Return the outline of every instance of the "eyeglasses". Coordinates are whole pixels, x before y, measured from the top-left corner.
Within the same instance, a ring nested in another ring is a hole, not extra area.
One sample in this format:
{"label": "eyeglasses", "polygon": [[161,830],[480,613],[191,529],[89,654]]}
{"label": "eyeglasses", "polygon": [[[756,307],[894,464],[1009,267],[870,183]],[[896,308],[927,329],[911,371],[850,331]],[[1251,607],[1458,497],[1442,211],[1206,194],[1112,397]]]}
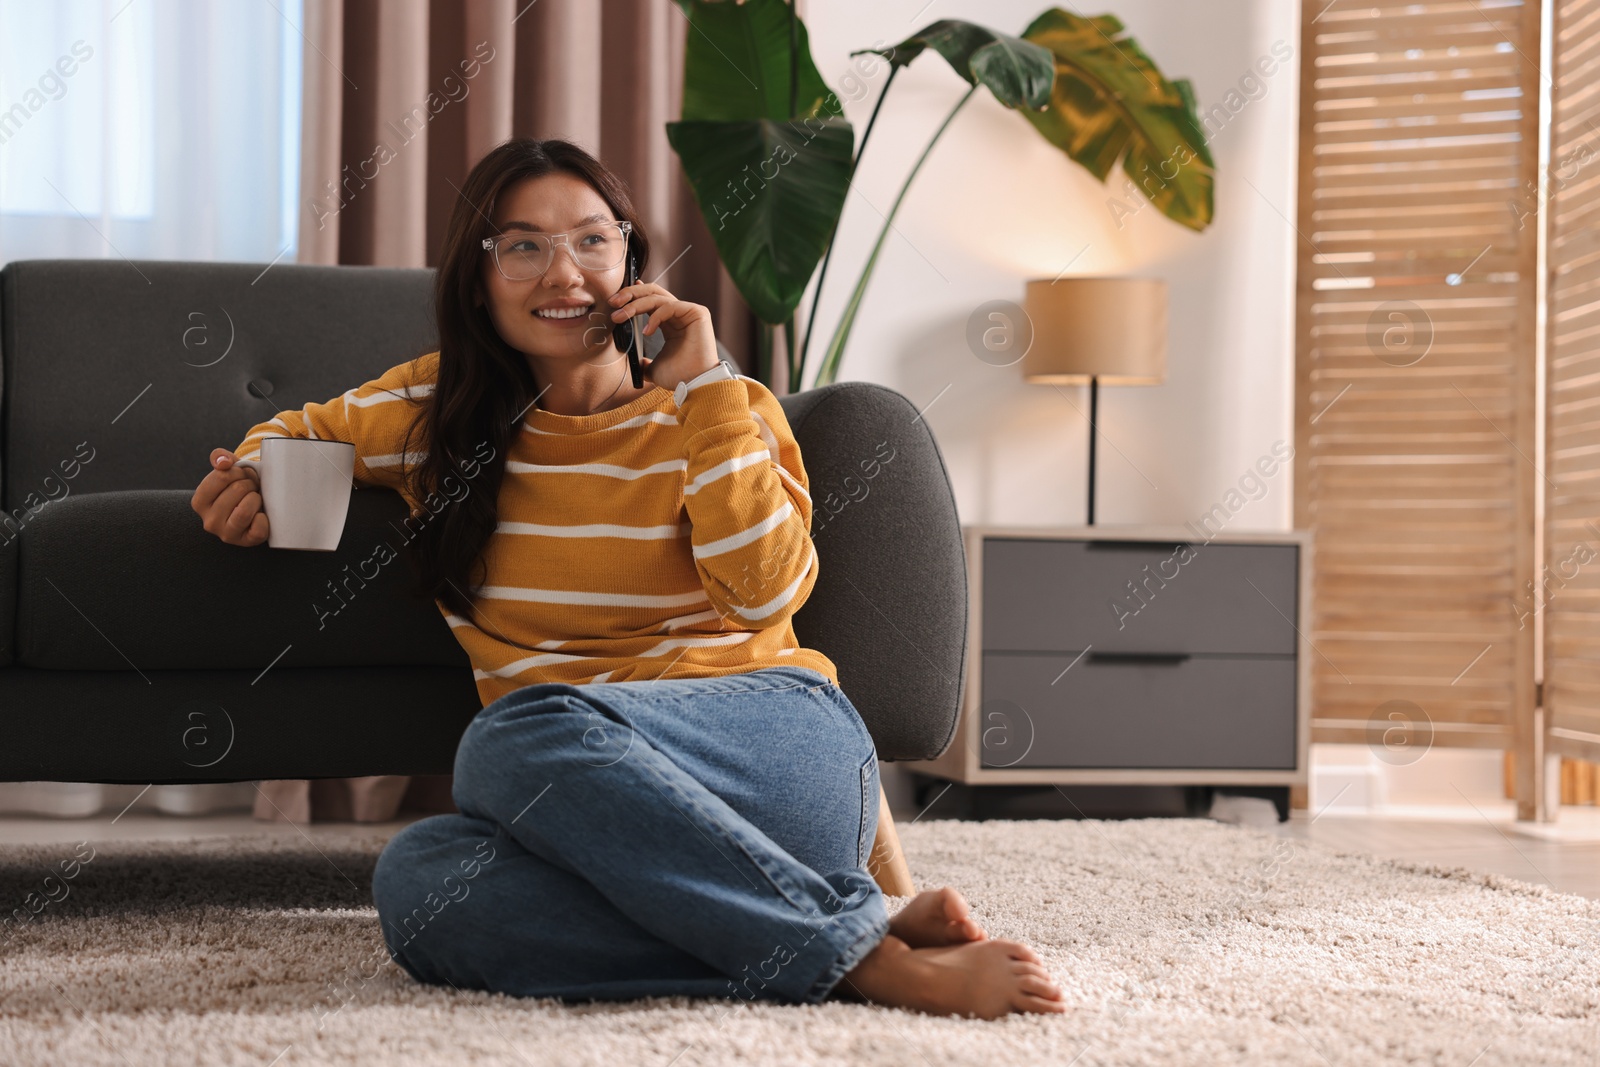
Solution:
{"label": "eyeglasses", "polygon": [[556,245],[565,244],[574,261],[581,269],[604,270],[620,265],[626,253],[631,224],[627,221],[607,221],[586,226],[564,233],[518,232],[481,240],[482,248],[491,250],[498,270],[510,281],[526,281],[542,276],[552,264]]}

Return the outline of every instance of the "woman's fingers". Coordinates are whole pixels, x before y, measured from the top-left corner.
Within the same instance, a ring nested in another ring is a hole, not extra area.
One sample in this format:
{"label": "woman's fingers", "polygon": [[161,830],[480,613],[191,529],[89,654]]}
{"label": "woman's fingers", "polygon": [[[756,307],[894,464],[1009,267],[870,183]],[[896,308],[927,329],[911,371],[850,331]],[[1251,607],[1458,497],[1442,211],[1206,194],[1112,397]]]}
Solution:
{"label": "woman's fingers", "polygon": [[201,482],[191,500],[191,507],[202,517],[202,527],[225,543],[249,547],[267,541],[269,522],[259,490],[259,474],[254,468],[238,466],[233,452],[221,448],[213,450],[210,459],[212,468]]}
{"label": "woman's fingers", "polygon": [[619,321],[636,315],[643,314],[665,303],[670,303],[675,301],[671,294],[661,293],[647,293],[634,298],[616,308],[612,313],[613,320]]}
{"label": "woman's fingers", "polygon": [[[253,480],[247,477],[238,476],[194,510],[201,514],[203,529],[225,541],[250,527],[254,514],[260,510],[258,490]],[[235,515],[241,521],[235,522]]]}
{"label": "woman's fingers", "polygon": [[644,334],[648,334],[658,327],[659,323],[666,320],[676,318],[680,315],[682,308],[689,306],[678,302],[674,303],[658,309],[649,316],[643,329]]}
{"label": "woman's fingers", "polygon": [[213,458],[213,468],[201,481],[191,499],[191,507],[197,513],[203,515],[214,506],[221,495],[230,487],[242,481],[251,485],[258,484],[255,472],[250,468],[241,468],[230,465],[224,468],[218,468]]}
{"label": "woman's fingers", "polygon": [[647,313],[648,317],[642,332],[648,334],[654,332],[664,322],[683,319],[693,316],[685,314],[697,306],[677,299],[667,294],[652,293],[636,298],[612,313],[618,321]]}
{"label": "woman's fingers", "polygon": [[261,497],[253,488],[237,496],[235,504],[228,512],[223,525],[227,531],[237,536],[247,531],[257,515],[261,513]]}
{"label": "woman's fingers", "polygon": [[652,282],[639,282],[632,285],[622,287],[607,300],[615,306],[627,299],[632,299],[649,293],[661,294],[671,298],[672,294],[662,286]]}
{"label": "woman's fingers", "polygon": [[[222,517],[224,528],[228,527],[241,508],[247,505],[259,509],[260,494],[257,487],[250,478],[241,478],[226,487],[218,497],[215,506],[216,513]],[[240,528],[248,525],[248,515],[240,523]]]}

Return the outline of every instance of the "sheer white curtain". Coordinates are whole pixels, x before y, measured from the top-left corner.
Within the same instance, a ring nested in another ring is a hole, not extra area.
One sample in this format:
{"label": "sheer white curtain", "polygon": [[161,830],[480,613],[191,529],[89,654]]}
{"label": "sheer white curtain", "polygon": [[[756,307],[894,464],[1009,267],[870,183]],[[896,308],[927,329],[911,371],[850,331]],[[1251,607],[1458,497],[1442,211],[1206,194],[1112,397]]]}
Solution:
{"label": "sheer white curtain", "polygon": [[245,261],[293,260],[298,186],[302,48],[300,0],[0,0],[0,262],[23,258],[104,257]]}
{"label": "sheer white curtain", "polygon": [[[261,262],[295,259],[303,49],[301,0],[0,0],[0,262],[29,258],[140,258]],[[186,814],[250,807],[255,793],[252,783],[155,787],[69,783],[0,783],[0,811],[79,816],[128,807]]]}

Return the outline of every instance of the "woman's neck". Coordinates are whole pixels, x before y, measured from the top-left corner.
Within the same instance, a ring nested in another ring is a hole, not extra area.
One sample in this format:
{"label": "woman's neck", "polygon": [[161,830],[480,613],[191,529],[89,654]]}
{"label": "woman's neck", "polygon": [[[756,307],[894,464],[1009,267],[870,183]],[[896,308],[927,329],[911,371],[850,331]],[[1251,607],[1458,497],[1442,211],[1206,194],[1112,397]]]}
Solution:
{"label": "woman's neck", "polygon": [[536,391],[536,406],[552,414],[578,416],[596,414],[629,403],[656,388],[646,379],[638,389],[633,386],[626,358],[612,345],[607,353],[579,361],[542,359],[530,356],[529,363],[538,387]]}

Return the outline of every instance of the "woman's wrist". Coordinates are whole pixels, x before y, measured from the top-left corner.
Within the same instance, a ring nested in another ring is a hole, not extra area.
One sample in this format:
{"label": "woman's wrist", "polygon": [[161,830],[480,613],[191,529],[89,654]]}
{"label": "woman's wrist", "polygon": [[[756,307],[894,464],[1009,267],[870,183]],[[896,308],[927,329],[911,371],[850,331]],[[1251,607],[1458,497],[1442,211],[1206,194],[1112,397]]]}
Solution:
{"label": "woman's wrist", "polygon": [[726,361],[718,358],[716,362],[693,376],[678,383],[674,388],[674,397],[679,405],[683,403],[689,391],[698,386],[712,381],[730,379],[735,376],[733,369]]}

